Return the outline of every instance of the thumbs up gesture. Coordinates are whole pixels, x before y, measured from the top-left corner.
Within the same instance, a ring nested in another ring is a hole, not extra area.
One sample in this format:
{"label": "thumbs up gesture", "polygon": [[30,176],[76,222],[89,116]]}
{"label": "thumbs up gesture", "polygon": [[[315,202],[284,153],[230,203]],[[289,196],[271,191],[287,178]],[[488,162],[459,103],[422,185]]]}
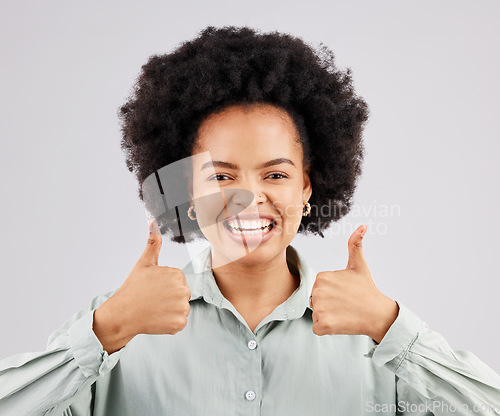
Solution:
{"label": "thumbs up gesture", "polygon": [[363,254],[362,243],[367,227],[363,225],[355,230],[348,240],[349,259],[346,269],[334,271],[325,271],[318,273],[311,292],[310,303],[313,313],[313,333],[320,335],[346,334],[353,335],[366,335],[371,337],[376,343],[380,343],[388,330],[399,314],[399,307],[397,303],[380,292],[375,284]]}
{"label": "thumbs up gesture", "polygon": [[122,348],[137,334],[174,334],[180,331],[186,326],[190,308],[189,302],[191,295],[184,273],[179,269],[166,266],[158,266],[158,259],[162,243],[162,237],[155,220],[150,220],[150,231],[145,250],[121,287],[94,312],[94,320],[93,329],[104,348],[109,354]]}

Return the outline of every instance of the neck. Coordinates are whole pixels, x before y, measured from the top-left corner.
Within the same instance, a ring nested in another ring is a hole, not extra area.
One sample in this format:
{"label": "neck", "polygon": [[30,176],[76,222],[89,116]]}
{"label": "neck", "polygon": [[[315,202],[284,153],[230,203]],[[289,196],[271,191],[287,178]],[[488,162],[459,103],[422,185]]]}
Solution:
{"label": "neck", "polygon": [[[247,263],[240,261],[235,261],[213,269],[212,270],[214,277],[219,288],[224,297],[228,300],[236,307],[244,308],[255,310],[263,308],[274,308],[285,301],[299,286],[300,282],[299,272],[292,273],[289,268],[286,259],[286,249],[275,257],[263,263]],[[211,264],[218,264],[214,262]]]}

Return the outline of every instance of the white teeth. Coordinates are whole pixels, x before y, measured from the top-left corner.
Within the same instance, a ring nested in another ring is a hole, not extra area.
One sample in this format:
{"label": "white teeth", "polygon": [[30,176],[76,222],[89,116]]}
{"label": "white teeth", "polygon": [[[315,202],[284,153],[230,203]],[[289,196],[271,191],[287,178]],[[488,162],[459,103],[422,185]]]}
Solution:
{"label": "white teeth", "polygon": [[272,220],[268,219],[262,219],[249,221],[247,220],[234,220],[234,219],[228,222],[229,226],[233,228],[234,229],[241,229],[250,231],[251,230],[260,230],[261,228],[269,226],[272,222]]}
{"label": "white teeth", "polygon": [[[232,233],[249,235],[265,233],[269,231],[272,227],[272,220],[266,219],[260,219],[256,221],[239,220],[239,225],[237,220],[232,220],[228,222],[229,227]],[[238,226],[241,225],[241,228]]]}

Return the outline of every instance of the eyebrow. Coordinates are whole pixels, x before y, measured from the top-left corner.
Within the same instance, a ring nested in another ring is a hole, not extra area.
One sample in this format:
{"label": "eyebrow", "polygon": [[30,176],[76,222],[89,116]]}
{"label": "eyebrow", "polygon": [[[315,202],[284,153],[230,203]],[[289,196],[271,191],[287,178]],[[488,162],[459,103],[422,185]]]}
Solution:
{"label": "eyebrow", "polygon": [[[229,169],[238,170],[239,166],[235,164],[227,162],[214,160],[203,164],[200,170],[202,170],[211,167],[224,167]],[[296,167],[294,163],[290,159],[284,158],[277,158],[266,162],[256,168],[261,169],[272,166],[286,163]]]}

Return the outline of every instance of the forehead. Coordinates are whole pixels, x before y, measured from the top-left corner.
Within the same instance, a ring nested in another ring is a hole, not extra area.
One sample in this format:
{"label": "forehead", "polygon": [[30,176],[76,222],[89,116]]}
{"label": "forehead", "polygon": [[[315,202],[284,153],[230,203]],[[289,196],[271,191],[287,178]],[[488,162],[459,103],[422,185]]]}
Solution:
{"label": "forehead", "polygon": [[268,154],[279,152],[287,152],[289,157],[297,153],[301,154],[301,147],[298,141],[299,135],[292,118],[285,110],[268,104],[255,104],[248,106],[243,105],[231,106],[216,114],[211,115],[202,122],[198,131],[197,151],[207,151],[226,154],[238,152],[243,155],[251,155],[257,151]]}

